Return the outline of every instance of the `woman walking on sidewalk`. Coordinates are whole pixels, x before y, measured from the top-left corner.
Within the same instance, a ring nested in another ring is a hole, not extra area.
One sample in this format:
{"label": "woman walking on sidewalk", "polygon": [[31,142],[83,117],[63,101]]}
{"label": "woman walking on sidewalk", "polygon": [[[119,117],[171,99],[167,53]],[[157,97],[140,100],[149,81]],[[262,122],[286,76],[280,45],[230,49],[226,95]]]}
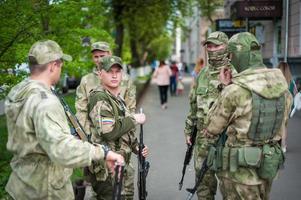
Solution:
{"label": "woman walking on sidewalk", "polygon": [[170,77],[172,74],[171,69],[166,65],[164,61],[160,61],[160,64],[158,68],[157,67],[153,75],[153,79],[157,80],[155,81],[158,86],[159,90],[161,105],[162,109],[166,109],[167,107],[167,101],[168,93],[167,95],[169,84],[170,86]]}

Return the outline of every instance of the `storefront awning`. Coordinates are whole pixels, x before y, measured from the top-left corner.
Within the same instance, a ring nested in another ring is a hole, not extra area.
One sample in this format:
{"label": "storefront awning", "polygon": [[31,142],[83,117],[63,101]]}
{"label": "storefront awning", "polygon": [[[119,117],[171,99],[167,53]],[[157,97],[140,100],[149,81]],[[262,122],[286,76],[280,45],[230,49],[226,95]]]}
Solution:
{"label": "storefront awning", "polygon": [[248,18],[252,20],[264,20],[277,18],[281,18],[282,16],[282,0],[251,0],[247,1],[238,1],[234,3],[231,7],[231,15],[232,19],[237,19]]}

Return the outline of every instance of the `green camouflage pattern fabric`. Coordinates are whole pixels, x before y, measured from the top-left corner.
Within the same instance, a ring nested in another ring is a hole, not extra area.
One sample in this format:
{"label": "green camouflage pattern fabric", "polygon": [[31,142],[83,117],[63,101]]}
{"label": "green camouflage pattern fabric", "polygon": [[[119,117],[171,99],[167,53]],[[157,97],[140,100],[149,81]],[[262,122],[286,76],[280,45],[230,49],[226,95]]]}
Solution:
{"label": "green camouflage pattern fabric", "polygon": [[[89,118],[91,122],[92,126],[92,141],[99,144],[105,144],[109,146],[112,150],[117,152],[124,156],[126,164],[127,173],[125,177],[124,190],[123,188],[122,195],[127,196],[132,200],[134,193],[134,175],[133,170],[131,170],[130,164],[131,154],[132,152],[137,153],[137,149],[138,145],[137,139],[135,135],[135,128],[136,122],[133,116],[130,111],[126,108],[124,103],[121,97],[117,97],[113,96],[110,92],[99,87],[92,93],[89,99],[88,112],[89,110]],[[108,184],[101,183],[108,187],[112,187],[112,182],[105,180],[109,178],[106,175],[106,170],[102,173],[95,173],[96,180],[102,182],[108,182]],[[102,192],[97,194],[99,196],[106,195]],[[100,191],[100,189],[95,188],[94,191]]]}
{"label": "green camouflage pattern fabric", "polygon": [[231,62],[237,71],[237,72],[241,72],[249,68],[257,68],[264,67],[262,56],[260,50],[260,45],[254,35],[248,32],[244,32],[235,35],[230,38],[229,43],[229,52],[232,53]]}
{"label": "green camouflage pattern fabric", "polygon": [[[208,115],[208,123],[207,128],[208,132],[215,135],[219,135],[227,127],[227,132],[228,138],[226,142],[226,146],[231,147],[238,147],[251,146],[255,143],[248,138],[247,134],[250,127],[252,115],[252,95],[250,90],[268,98],[269,97],[278,97],[284,94],[286,99],[285,112],[285,117],[278,132],[273,139],[273,141],[279,141],[283,133],[290,109],[292,98],[287,88],[287,84],[280,70],[276,69],[266,69],[268,68],[254,69],[251,68],[233,77],[233,84],[230,85],[224,88],[216,103],[212,107]],[[255,168],[238,168],[237,172],[223,171],[217,176],[227,178],[234,182],[246,185],[260,185],[265,182],[259,178]],[[284,87],[278,87],[281,81]],[[275,90],[275,88],[284,88],[281,90]]]}
{"label": "green camouflage pattern fabric", "polygon": [[114,56],[106,56],[100,59],[100,63],[101,69],[104,69],[105,71],[109,71],[113,65],[118,65],[121,69],[122,67],[122,61],[120,57]]}
{"label": "green camouflage pattern fabric", "polygon": [[[190,109],[187,117],[185,123],[185,127],[184,132],[186,136],[190,135],[191,137],[193,128],[195,125],[197,128],[197,135],[194,150],[194,165],[196,173],[196,178],[201,168],[202,164],[208,153],[208,147],[215,141],[209,139],[204,136],[202,131],[207,120],[207,116],[210,108],[216,100],[220,92],[219,88],[221,84],[219,80],[219,75],[221,67],[229,67],[235,74],[235,69],[232,67],[228,58],[227,46],[223,49],[218,51],[212,52],[208,52],[209,61],[209,65],[204,67],[200,72],[197,78],[196,82],[196,86],[192,88],[190,95]],[[217,181],[215,177],[215,173],[213,171],[209,170],[206,174],[201,185],[197,188],[197,194],[200,199],[214,199],[216,191],[217,185]],[[228,37],[224,33],[220,32],[214,32],[209,35],[207,40],[205,44],[210,43],[208,42],[217,43],[219,45],[223,44],[227,45]]]}
{"label": "green camouflage pattern fabric", "polygon": [[72,57],[70,55],[64,54],[60,46],[54,41],[50,40],[45,40],[47,41],[39,41],[33,44],[30,50],[28,56],[30,65],[31,64],[36,64],[41,65],[46,64],[52,61],[59,60],[57,59],[62,59],[68,61],[72,61]]}
{"label": "green camouflage pattern fabric", "polygon": [[[90,92],[97,88],[97,87],[101,87],[101,82],[98,76],[98,73],[96,68],[94,68],[93,72],[86,75],[82,77],[80,85],[77,87],[76,92],[76,100],[75,104],[76,112],[76,116],[86,132],[88,135],[91,132],[89,123],[87,110],[88,98],[90,94]],[[131,112],[134,113],[136,109],[136,88],[129,76],[125,73],[123,73],[122,78],[122,80],[120,84],[120,96],[125,100],[126,104],[126,105]]]}
{"label": "green camouflage pattern fabric", "polygon": [[111,51],[110,46],[107,42],[99,41],[100,42],[96,42],[91,45],[91,52],[95,51],[96,50],[104,51],[109,52]]}
{"label": "green camouflage pattern fabric", "polygon": [[[97,181],[95,176],[91,175],[91,182],[94,192],[95,190],[96,195],[89,200],[93,200],[95,199],[102,200],[111,200],[112,198],[113,189],[113,185],[112,185],[114,181],[112,177],[113,176],[108,176],[108,178],[103,181]],[[134,179],[135,173],[134,169],[133,164],[131,161],[129,164],[125,166],[123,182],[122,181],[123,190],[121,191],[122,199],[125,200],[133,200],[134,192]]]}
{"label": "green camouflage pattern fabric", "polygon": [[[225,147],[236,148],[252,146],[256,143],[253,140],[249,139],[247,134],[251,125],[252,113],[252,92],[268,99],[274,98],[278,98],[283,95],[285,96],[285,105],[284,118],[281,124],[281,127],[272,140],[263,141],[263,143],[278,142],[284,133],[285,127],[291,107],[292,98],[288,90],[286,80],[279,69],[268,69],[262,64],[262,60],[256,61],[260,56],[255,54],[261,53],[256,49],[252,50],[253,55],[244,67],[239,69],[245,69],[231,79],[233,83],[223,89],[221,94],[210,110],[208,116],[208,122],[206,126],[207,131],[216,137],[225,129],[228,136]],[[219,172],[218,175],[221,181],[222,191],[226,191],[229,187],[231,190],[223,194],[225,198],[240,199],[241,194],[245,197],[261,197],[258,199],[267,199],[270,190],[266,188],[266,182],[258,176],[256,168],[248,167],[239,167],[234,173],[227,170]],[[243,37],[241,42],[234,40],[241,45],[254,45],[254,36],[250,36],[250,40],[244,37],[249,37],[249,34],[243,33],[232,37],[239,39],[241,34]],[[238,49],[248,49],[243,46]],[[228,45],[231,46],[231,38]],[[263,188],[264,190],[259,190],[258,188]],[[237,52],[232,51],[233,55]],[[255,186],[259,186],[255,190]],[[228,182],[222,182],[226,180]]]}
{"label": "green camouflage pattern fabric", "polygon": [[232,200],[243,199],[270,200],[269,195],[271,188],[271,183],[266,181],[263,182],[263,184],[257,185],[246,185],[235,182],[233,182],[227,178],[219,177],[220,181],[220,190],[224,200]]}
{"label": "green camouflage pattern fabric", "polygon": [[216,45],[221,45],[223,44],[227,46],[228,45],[228,41],[229,39],[227,35],[223,32],[219,31],[214,31],[216,32],[212,32],[208,37],[204,44],[205,45],[209,43],[212,43]]}
{"label": "green camouflage pattern fabric", "polygon": [[[91,165],[95,147],[87,142],[76,139],[71,135],[70,130],[64,110],[57,97],[53,95],[50,89],[40,82],[34,80],[26,79],[11,90],[5,101],[5,111],[7,119],[8,136],[7,149],[14,155],[10,164],[12,171],[5,189],[15,199],[74,199],[74,194],[70,179],[72,172],[72,168],[87,166]],[[101,157],[104,158],[103,151]]]}

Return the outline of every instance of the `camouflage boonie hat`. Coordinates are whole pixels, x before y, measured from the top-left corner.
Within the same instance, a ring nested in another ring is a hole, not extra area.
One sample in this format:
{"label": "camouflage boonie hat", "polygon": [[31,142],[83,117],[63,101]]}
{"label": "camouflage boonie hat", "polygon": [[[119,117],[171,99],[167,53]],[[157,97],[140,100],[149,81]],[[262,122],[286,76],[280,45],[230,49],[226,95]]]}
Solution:
{"label": "camouflage boonie hat", "polygon": [[209,43],[212,43],[216,45],[228,44],[228,40],[229,40],[227,35],[224,32],[216,31],[210,34],[209,35],[207,39],[204,44],[205,45]]}
{"label": "camouflage boonie hat", "polygon": [[94,50],[107,51],[111,51],[109,44],[106,42],[96,42],[92,44],[91,47],[91,52],[96,51]]}
{"label": "camouflage boonie hat", "polygon": [[102,58],[101,59],[100,61],[101,69],[104,69],[105,71],[109,71],[113,65],[118,65],[121,69],[122,67],[122,59],[120,57],[114,56],[106,56]]}
{"label": "camouflage boonie hat", "polygon": [[36,64],[41,65],[46,64],[52,61],[59,60],[57,59],[62,59],[68,61],[72,61],[72,57],[70,55],[64,54],[60,46],[54,41],[50,40],[45,40],[47,41],[39,41],[33,44],[29,51],[28,55],[29,63],[32,64]]}

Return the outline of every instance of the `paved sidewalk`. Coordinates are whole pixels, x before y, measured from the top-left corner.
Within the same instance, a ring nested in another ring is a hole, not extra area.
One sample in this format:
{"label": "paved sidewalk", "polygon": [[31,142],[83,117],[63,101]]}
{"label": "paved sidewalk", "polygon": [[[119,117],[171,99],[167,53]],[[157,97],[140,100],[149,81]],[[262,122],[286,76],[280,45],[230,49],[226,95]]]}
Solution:
{"label": "paved sidewalk", "polygon": [[4,113],[4,100],[0,100],[0,115],[3,115]]}

